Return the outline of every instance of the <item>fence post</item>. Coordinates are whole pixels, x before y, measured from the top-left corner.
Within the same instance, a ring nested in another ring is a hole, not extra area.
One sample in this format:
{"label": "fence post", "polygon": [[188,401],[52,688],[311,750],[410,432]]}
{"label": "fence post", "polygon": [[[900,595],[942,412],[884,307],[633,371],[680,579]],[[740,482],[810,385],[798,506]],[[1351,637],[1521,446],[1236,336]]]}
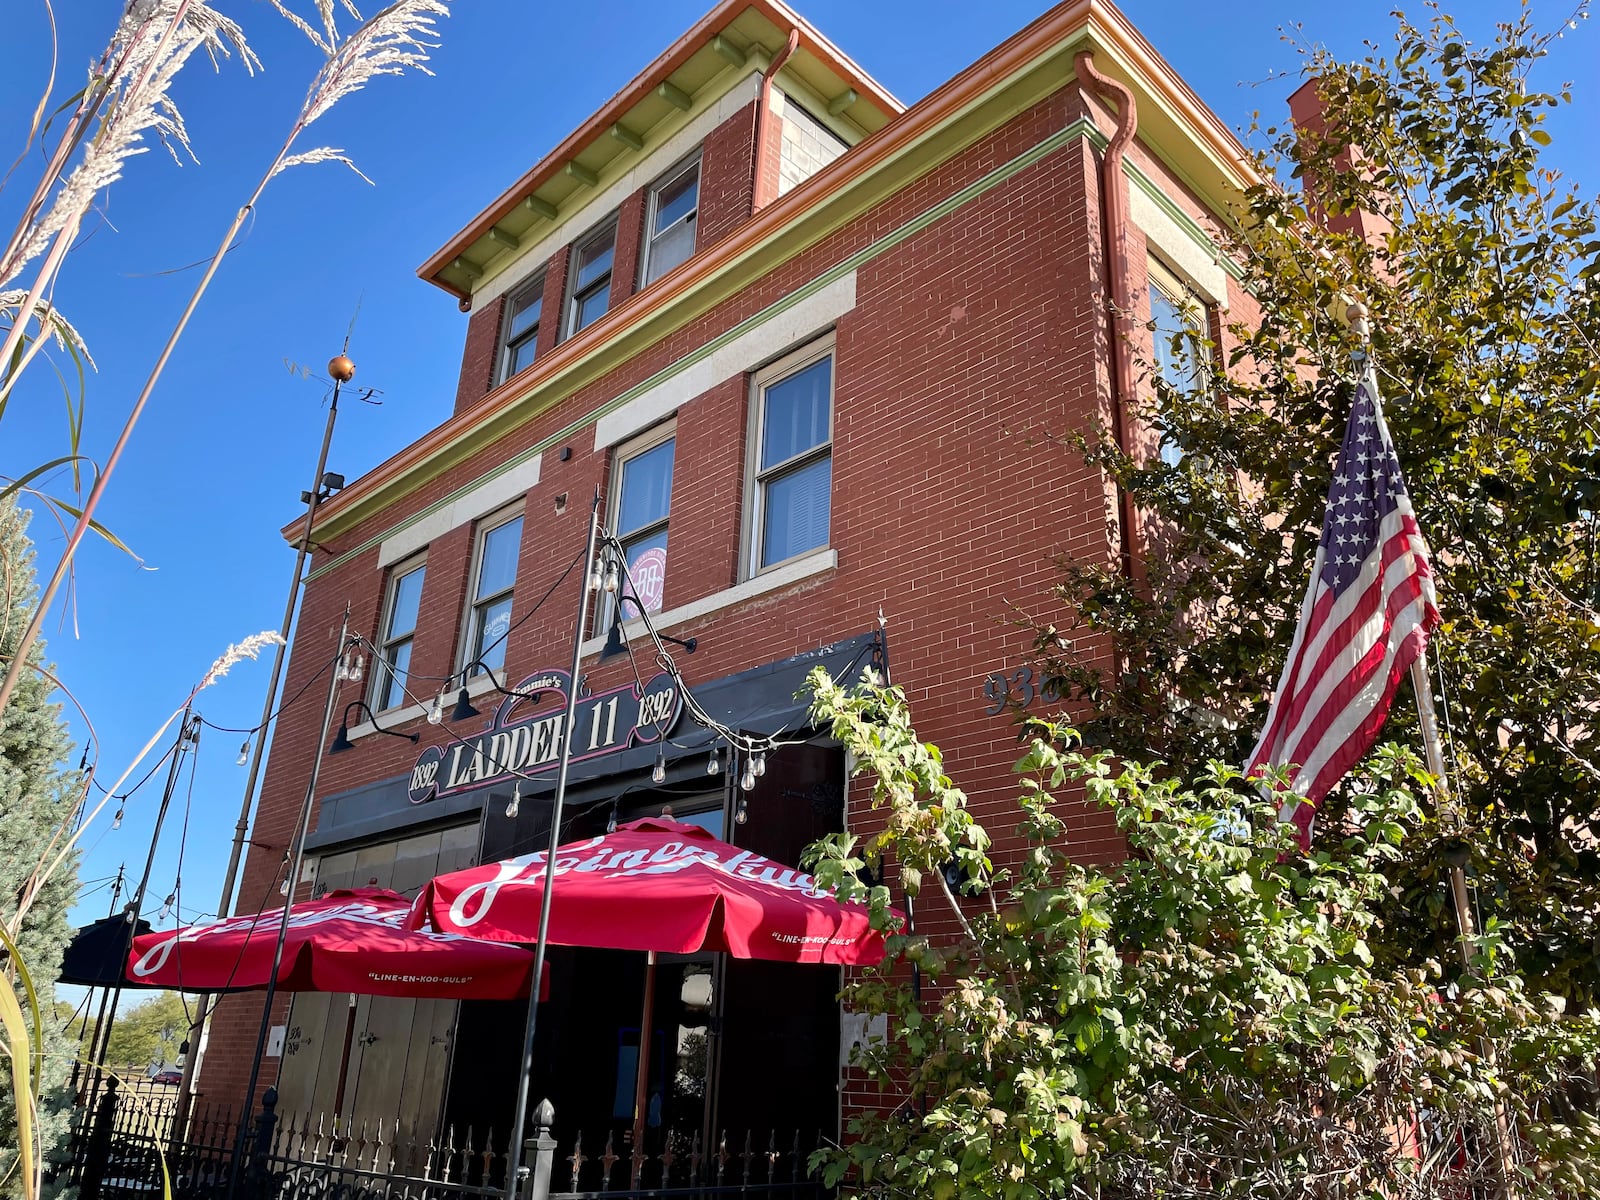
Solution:
{"label": "fence post", "polygon": [[276,1120],[275,1108],[278,1101],[278,1094],[275,1087],[269,1087],[263,1095],[262,1110],[257,1119],[251,1146],[247,1180],[247,1195],[259,1198],[266,1197],[269,1193],[268,1184],[270,1177],[269,1157]]}
{"label": "fence post", "polygon": [[524,1142],[523,1166],[519,1169],[524,1178],[520,1182],[519,1190],[524,1200],[549,1200],[554,1154],[558,1144],[550,1131],[554,1121],[554,1107],[546,1098],[536,1108],[533,1115],[534,1135]]}
{"label": "fence post", "polygon": [[80,1200],[98,1200],[109,1160],[118,1103],[118,1078],[112,1074],[108,1079],[105,1092],[100,1098],[87,1144],[80,1187]]}

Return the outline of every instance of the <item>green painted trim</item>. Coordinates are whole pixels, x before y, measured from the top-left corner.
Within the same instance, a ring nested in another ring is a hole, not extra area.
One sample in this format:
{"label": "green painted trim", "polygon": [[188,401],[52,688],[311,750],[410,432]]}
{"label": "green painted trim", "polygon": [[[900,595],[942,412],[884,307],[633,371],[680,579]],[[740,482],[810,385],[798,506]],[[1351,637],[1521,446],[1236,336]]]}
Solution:
{"label": "green painted trim", "polygon": [[1237,282],[1244,278],[1244,268],[1222,252],[1218,244],[1151,179],[1143,170],[1130,160],[1124,159],[1124,173],[1186,234],[1229,275]]}
{"label": "green painted trim", "polygon": [[534,456],[563,443],[604,416],[698,363],[725,345],[792,307],[845,275],[857,269],[1073,141],[1101,136],[1091,123],[1081,118],[931,207],[772,304],[735,325],[673,363],[451,493],[325,563],[307,575],[307,583],[340,566]]}

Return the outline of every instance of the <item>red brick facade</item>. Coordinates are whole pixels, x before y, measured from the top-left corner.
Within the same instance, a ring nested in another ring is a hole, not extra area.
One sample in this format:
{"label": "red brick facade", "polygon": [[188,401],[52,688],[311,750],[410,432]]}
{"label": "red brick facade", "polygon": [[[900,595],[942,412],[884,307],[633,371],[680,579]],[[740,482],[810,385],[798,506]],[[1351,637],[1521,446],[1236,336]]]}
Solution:
{"label": "red brick facade", "polygon": [[[1109,120],[1072,85],[1064,85],[810,246],[747,284],[735,295],[451,468],[324,548],[341,556],[556,433],[858,254],[853,307],[808,335],[834,337],[831,539],[836,565],[783,588],[709,612],[674,632],[698,637],[699,652],[679,660],[692,685],[873,629],[885,613],[894,679],[907,690],[921,736],[943,746],[949,770],[994,834],[1001,863],[1016,853],[1011,765],[1019,750],[1012,721],[985,713],[984,677],[1020,668],[1029,637],[1016,615],[1052,613],[1058,558],[1113,555],[1113,506],[1104,480],[1062,437],[1095,426],[1110,410],[1104,245],[1098,187],[1099,153],[1089,135],[1072,136],[1023,167],[1007,166],[1085,117],[1109,133]],[[678,405],[664,610],[707,599],[739,583],[746,522],[752,362]],[[611,459],[588,424],[542,452],[539,483],[527,492],[507,676],[565,662],[581,581],[576,571],[529,615],[583,545],[590,495],[607,486]],[[238,907],[243,910],[277,901],[279,872],[318,746],[321,704],[291,705],[279,720]],[[284,694],[319,694],[346,604],[353,629],[373,635],[381,618],[386,577],[376,545],[352,556],[307,585]],[[430,540],[412,677],[441,679],[457,668],[476,527],[468,520]],[[722,123],[703,143],[698,249],[702,252],[751,219],[754,113],[749,107]],[[202,1090],[219,1099],[239,1091],[253,1049],[260,1003],[232,997],[221,1002],[202,1076]],[[403,740],[374,736],[322,764],[319,798],[410,771],[417,749]],[[457,410],[489,390],[502,302],[496,300],[470,319]],[[1068,835],[1078,854],[1113,859],[1123,846],[1106,814],[1069,804]],[[613,305],[635,286],[644,193],[622,202]],[[1135,147],[1134,160],[1200,226],[1216,222],[1155,156]],[[554,346],[569,254],[564,247],[548,264],[540,357]],[[1005,176],[909,235],[908,223],[996,172]],[[585,664],[595,691],[630,679],[628,663],[590,661]],[[853,828],[871,828],[860,785],[850,787],[846,814]],[[845,1079],[844,1108],[881,1102]],[[937,936],[950,921],[928,904],[921,927]],[[364,685],[343,684],[338,704],[364,697]],[[1144,236],[1132,230],[1133,259],[1143,262]],[[1231,288],[1229,303],[1247,313],[1247,300]],[[421,720],[399,726],[431,737]]]}

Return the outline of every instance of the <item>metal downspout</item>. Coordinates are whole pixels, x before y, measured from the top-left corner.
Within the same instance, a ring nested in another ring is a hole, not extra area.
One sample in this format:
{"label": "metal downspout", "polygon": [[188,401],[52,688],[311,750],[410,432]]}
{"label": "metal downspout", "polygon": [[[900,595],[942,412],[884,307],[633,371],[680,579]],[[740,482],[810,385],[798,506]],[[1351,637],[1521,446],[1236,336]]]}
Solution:
{"label": "metal downspout", "polygon": [[764,194],[762,183],[764,154],[770,112],[772,80],[798,47],[800,31],[796,28],[790,30],[784,47],[773,59],[763,74],[758,98],[754,136],[752,179],[752,214],[762,209],[773,198]]}
{"label": "metal downspout", "polygon": [[[1128,88],[1098,71],[1091,51],[1083,50],[1074,57],[1075,72],[1099,98],[1115,105],[1119,121],[1102,157],[1100,176],[1102,219],[1108,275],[1107,290],[1113,432],[1118,448],[1126,455],[1133,456],[1128,426],[1134,403],[1133,319],[1128,242],[1129,212],[1123,168],[1124,154],[1137,128],[1136,100]],[[1131,578],[1133,563],[1133,504],[1127,490],[1119,488],[1119,554],[1124,575]]]}

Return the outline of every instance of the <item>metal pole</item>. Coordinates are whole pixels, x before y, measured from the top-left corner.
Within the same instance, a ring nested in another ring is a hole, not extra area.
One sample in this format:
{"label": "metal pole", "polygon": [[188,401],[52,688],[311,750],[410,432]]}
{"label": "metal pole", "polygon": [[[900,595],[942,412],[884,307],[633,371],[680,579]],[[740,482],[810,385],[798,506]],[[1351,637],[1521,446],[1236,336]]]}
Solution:
{"label": "metal pole", "polygon": [[[1428,771],[1436,780],[1435,791],[1441,811],[1448,812],[1459,827],[1461,819],[1448,790],[1443,751],[1427,664],[1427,651],[1425,645],[1410,668]],[[1450,888],[1459,934],[1459,948],[1463,967],[1469,975],[1475,974],[1472,962],[1472,946],[1476,930],[1463,866],[1451,863],[1449,867]],[[1504,1104],[1497,1100],[1494,1106],[1496,1149],[1502,1197],[1514,1200],[1516,1161],[1510,1119]],[[1492,1066],[1494,1056],[1492,1045],[1485,1041],[1482,1050]]]}
{"label": "metal pole", "polygon": [[[90,1034],[87,1003],[78,1041],[79,1051],[74,1060],[70,1089],[76,1095],[85,1057],[92,1060],[98,1052],[99,1040],[103,1031],[105,1013],[111,990],[110,985],[102,985],[101,990],[100,1005],[93,1027],[93,1035],[90,1039],[90,1047],[87,1057],[82,1052],[84,1038]],[[115,915],[121,894],[126,864],[119,864],[119,870],[113,882],[107,920]]]}
{"label": "metal pole", "polygon": [[346,1026],[341,1053],[337,1087],[332,1110],[335,1118],[341,1113],[346,1092],[348,1072],[357,1016],[358,999],[356,994],[351,993],[349,997]]}
{"label": "metal pole", "polygon": [[[267,741],[267,726],[273,715],[297,605],[305,562],[311,551],[312,526],[335,425],[342,381],[336,377],[325,428],[309,493],[304,529],[297,549],[269,679],[248,768],[246,783],[217,908],[218,919],[229,916],[236,879],[249,827],[255,791]],[[191,1051],[186,1057],[172,1128],[175,1141],[183,1138],[192,1101],[193,1082],[200,1057],[199,1048],[209,1009],[210,993],[198,993],[190,1031]]]}
{"label": "metal pole", "polygon": [[639,1175],[644,1159],[643,1147],[647,1115],[649,1074],[651,1057],[655,990],[657,971],[657,955],[651,950],[647,955],[641,1020],[639,1053],[636,1068],[632,1158],[634,1163],[633,1187],[639,1187]]}
{"label": "metal pole", "polygon": [[508,1147],[505,1192],[507,1200],[517,1200],[522,1159],[539,1001],[539,982],[543,976],[555,873],[556,851],[560,841],[562,817],[571,756],[571,737],[578,694],[578,682],[590,600],[588,582],[594,561],[599,529],[600,492],[594,494],[573,644],[573,652],[557,777],[551,811],[549,841],[528,1008],[512,1130]]}
{"label": "metal pole", "polygon": [[[301,809],[292,833],[293,847],[288,878],[288,892],[282,909],[270,973],[267,980],[259,1030],[248,1083],[244,1096],[238,1141],[230,1168],[227,1196],[232,1200],[237,1190],[240,1162],[270,1025],[277,981],[292,908],[304,857],[304,846],[317,787],[341,680],[341,671],[336,667],[331,671],[322,727]],[[348,647],[350,609],[346,604],[338,644],[341,656]]]}
{"label": "metal pole", "polygon": [[140,881],[125,909],[125,935],[121,956],[123,967],[112,995],[106,1022],[106,1029],[95,1064],[95,1072],[91,1081],[89,1108],[93,1108],[103,1074],[104,1060],[108,1050],[111,1027],[114,1023],[123,988],[123,978],[152,868],[161,830],[173,796],[186,742],[194,732],[191,728],[191,706],[186,704],[182,713],[178,735],[171,752],[172,759]]}

